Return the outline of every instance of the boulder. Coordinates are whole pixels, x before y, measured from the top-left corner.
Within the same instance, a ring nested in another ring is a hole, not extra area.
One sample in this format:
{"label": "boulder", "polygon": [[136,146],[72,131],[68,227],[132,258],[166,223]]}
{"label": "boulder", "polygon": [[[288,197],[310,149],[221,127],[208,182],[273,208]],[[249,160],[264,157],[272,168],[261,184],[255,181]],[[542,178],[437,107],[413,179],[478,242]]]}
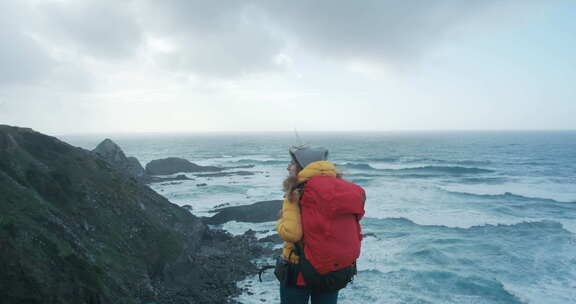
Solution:
{"label": "boulder", "polygon": [[205,223],[214,225],[221,224],[231,221],[256,223],[273,221],[277,220],[277,216],[278,212],[281,208],[282,204],[282,200],[272,200],[270,201],[265,201],[259,202],[249,205],[227,207],[213,210],[217,213],[213,217],[203,218]]}
{"label": "boulder", "polygon": [[216,167],[212,166],[202,166],[192,163],[185,159],[174,157],[170,157],[168,158],[154,160],[146,164],[146,172],[150,175],[168,175],[177,173],[182,172],[217,172],[223,170],[223,168]]}
{"label": "boulder", "polygon": [[127,157],[119,146],[109,138],[104,139],[93,151],[101,156],[106,160],[111,163],[116,164],[122,164],[127,163]]}

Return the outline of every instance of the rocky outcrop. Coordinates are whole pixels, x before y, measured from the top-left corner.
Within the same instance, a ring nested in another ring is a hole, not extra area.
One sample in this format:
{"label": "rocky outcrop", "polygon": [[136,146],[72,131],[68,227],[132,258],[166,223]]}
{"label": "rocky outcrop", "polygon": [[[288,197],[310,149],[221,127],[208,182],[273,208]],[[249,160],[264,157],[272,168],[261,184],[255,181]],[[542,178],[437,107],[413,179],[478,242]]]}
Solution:
{"label": "rocky outcrop", "polygon": [[220,208],[213,211],[217,213],[211,217],[203,219],[206,224],[222,224],[229,221],[246,222],[250,222],[254,223],[274,221],[277,220],[277,216],[278,212],[281,208],[282,204],[282,200],[274,200],[270,201],[263,201],[248,205]]}
{"label": "rocky outcrop", "polygon": [[127,157],[120,147],[114,142],[110,139],[105,139],[92,151],[114,166],[120,170],[138,179],[144,180],[147,179],[146,173],[139,161],[136,157]]}
{"label": "rocky outcrop", "polygon": [[185,159],[173,157],[169,158],[154,160],[147,164],[145,170],[136,157],[127,157],[121,148],[115,142],[110,139],[104,139],[92,152],[119,170],[145,184],[162,182],[188,180],[193,180],[184,174],[169,177],[156,175],[170,175],[181,172],[209,172],[211,173],[195,174],[198,177],[220,177],[237,175],[242,176],[254,175],[258,172],[246,171],[242,171],[220,172],[226,170],[244,168],[253,168],[255,165],[248,165],[222,168],[211,166],[202,166],[192,163]]}
{"label": "rocky outcrop", "polygon": [[145,170],[142,166],[138,159],[135,157],[128,157],[127,168],[128,173],[136,177],[141,177],[146,176],[146,174]]}
{"label": "rocky outcrop", "polygon": [[168,175],[183,172],[217,172],[225,169],[217,167],[211,166],[202,166],[192,163],[185,159],[174,157],[170,157],[168,158],[154,160],[146,164],[146,170],[147,174],[152,175]]}
{"label": "rocky outcrop", "polygon": [[[2,303],[90,304],[103,303],[226,303],[229,296],[239,293],[235,281],[256,270],[249,261],[265,249],[254,245],[254,237],[249,235],[233,238],[226,233],[209,230],[200,220],[185,209],[171,203],[152,190],[93,153],[70,145],[48,136],[26,129],[0,125],[0,262],[0,294]],[[121,154],[110,153],[114,160],[122,160]]]}

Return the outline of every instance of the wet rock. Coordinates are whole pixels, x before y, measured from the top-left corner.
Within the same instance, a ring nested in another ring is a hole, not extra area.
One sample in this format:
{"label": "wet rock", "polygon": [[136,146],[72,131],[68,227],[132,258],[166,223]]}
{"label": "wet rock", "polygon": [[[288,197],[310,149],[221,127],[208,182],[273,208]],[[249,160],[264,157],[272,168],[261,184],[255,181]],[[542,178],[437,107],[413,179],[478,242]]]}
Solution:
{"label": "wet rock", "polygon": [[270,243],[279,244],[283,243],[283,242],[278,234],[275,234],[262,238],[257,241],[262,242],[266,243],[266,242]]}
{"label": "wet rock", "polygon": [[224,223],[229,221],[248,222],[256,223],[263,222],[276,221],[278,212],[281,208],[282,200],[273,200],[271,201],[264,201],[255,203],[250,205],[227,207],[214,210],[212,211],[217,213],[213,216],[208,218],[203,218],[205,223],[215,225]]}
{"label": "wet rock", "polygon": [[192,163],[185,159],[174,157],[170,157],[168,158],[154,160],[146,164],[146,170],[147,174],[152,175],[167,175],[174,174],[180,172],[216,172],[224,170],[218,167],[210,166],[202,166]]}
{"label": "wet rock", "polygon": [[228,233],[220,230],[207,230],[203,237],[201,250],[185,259],[174,265],[168,270],[182,275],[170,279],[170,285],[177,288],[171,295],[171,299],[178,299],[191,301],[181,303],[225,303],[229,297],[238,295],[241,291],[236,285],[236,281],[257,273],[258,268],[249,261],[261,255],[270,255],[270,250],[257,246],[255,237],[249,234],[233,237]]}
{"label": "wet rock", "polygon": [[221,208],[226,207],[230,205],[230,203],[221,203],[223,204],[219,204],[215,206],[214,205],[214,210],[220,209]]}

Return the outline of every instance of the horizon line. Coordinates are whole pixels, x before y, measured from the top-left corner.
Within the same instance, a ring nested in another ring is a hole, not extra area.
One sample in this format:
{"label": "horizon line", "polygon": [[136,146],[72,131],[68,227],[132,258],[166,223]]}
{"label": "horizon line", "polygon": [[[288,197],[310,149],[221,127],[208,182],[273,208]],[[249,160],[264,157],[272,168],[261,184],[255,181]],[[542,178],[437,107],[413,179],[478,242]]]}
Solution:
{"label": "horizon line", "polygon": [[[102,135],[183,135],[206,134],[252,134],[259,133],[263,134],[282,133],[293,133],[295,130],[270,130],[266,131],[260,130],[189,130],[185,131],[177,130],[172,131],[115,131],[93,132],[57,133],[52,136],[79,136]],[[299,133],[386,133],[410,133],[459,132],[510,132],[508,133],[517,132],[576,132],[576,129],[390,129],[388,130],[298,130]]]}

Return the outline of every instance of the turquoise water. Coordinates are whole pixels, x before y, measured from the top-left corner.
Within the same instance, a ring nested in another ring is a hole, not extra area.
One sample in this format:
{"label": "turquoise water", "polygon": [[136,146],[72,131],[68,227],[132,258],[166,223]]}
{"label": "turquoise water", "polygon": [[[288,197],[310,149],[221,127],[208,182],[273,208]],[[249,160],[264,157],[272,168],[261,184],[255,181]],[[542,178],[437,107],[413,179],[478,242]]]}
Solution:
{"label": "turquoise water", "polygon": [[[304,142],[329,148],[331,160],[346,174],[346,178],[363,186],[367,192],[366,217],[361,224],[367,234],[359,264],[360,273],[353,284],[341,292],[340,303],[576,303],[576,132],[393,132],[389,133],[300,133]],[[191,205],[194,213],[202,215],[218,204],[242,205],[261,200],[281,199],[280,184],[285,175],[288,160],[287,147],[298,142],[293,134],[267,133],[263,134],[224,134],[111,136],[127,154],[138,157],[143,164],[153,159],[171,156],[182,157],[203,165],[237,166],[243,164],[255,164],[253,176],[201,178],[176,184],[156,184],[151,187],[173,202],[182,205]],[[277,284],[271,276],[265,276],[262,284],[250,278],[239,284],[251,290],[237,299],[247,303],[275,302],[277,298]],[[92,150],[104,136],[69,136],[61,138],[73,144]],[[230,223],[223,227],[235,233],[251,228],[271,229],[270,223],[252,226],[240,223]],[[207,187],[196,187],[197,183],[206,183]]]}

